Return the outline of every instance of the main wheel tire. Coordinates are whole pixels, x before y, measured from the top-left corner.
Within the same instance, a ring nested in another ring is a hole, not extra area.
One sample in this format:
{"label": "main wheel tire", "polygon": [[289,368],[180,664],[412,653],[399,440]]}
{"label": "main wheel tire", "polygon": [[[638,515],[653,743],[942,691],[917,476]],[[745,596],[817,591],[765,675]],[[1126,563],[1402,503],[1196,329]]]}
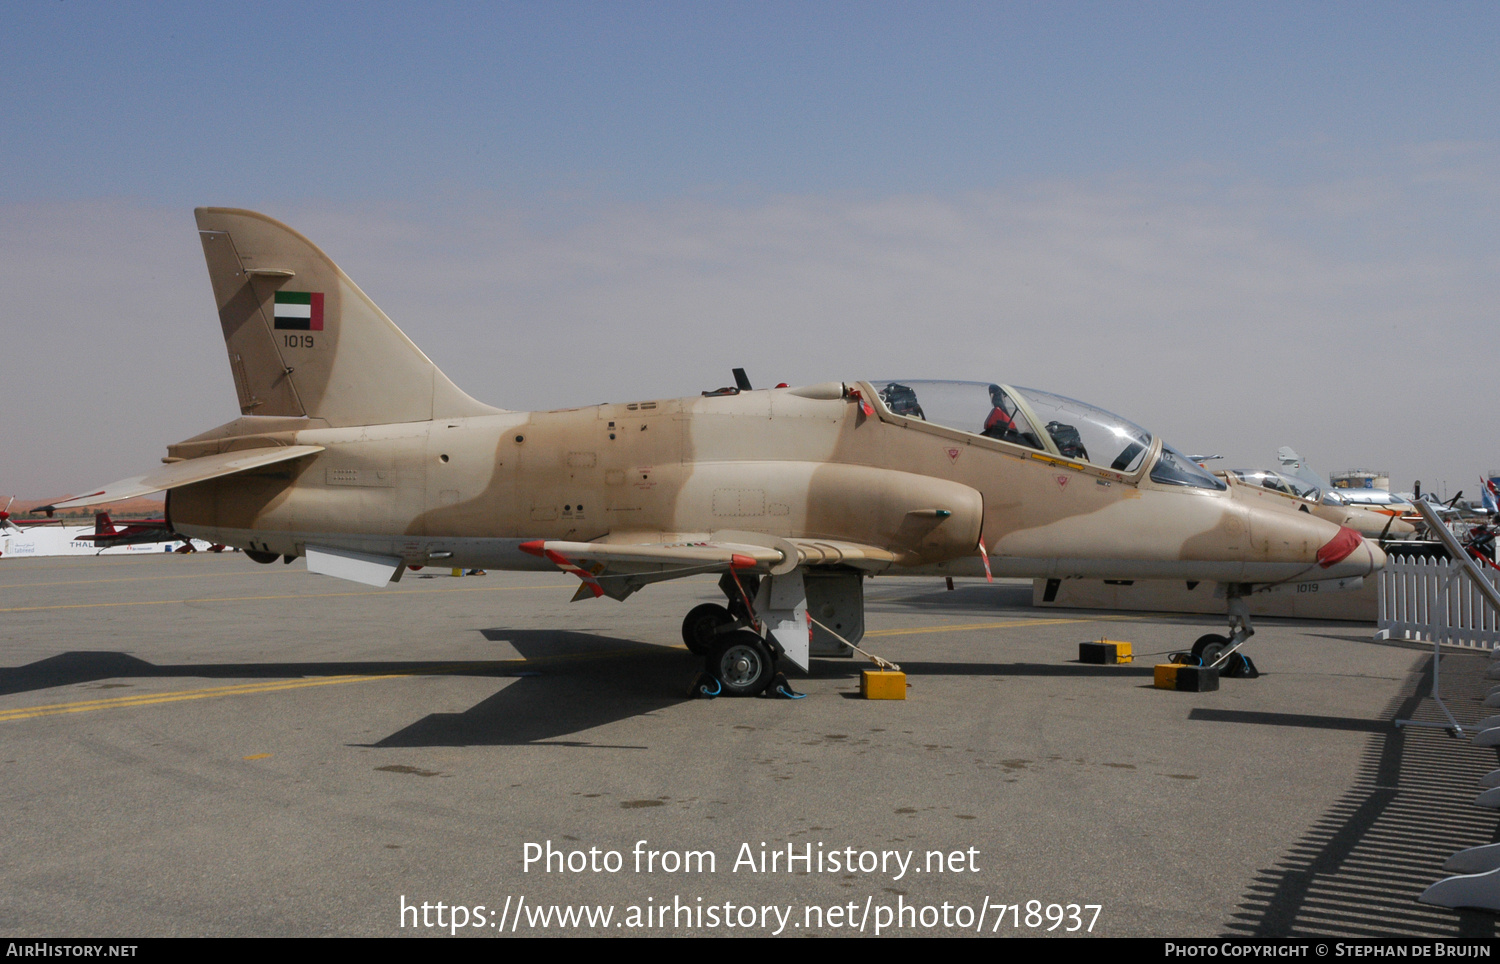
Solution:
{"label": "main wheel tire", "polygon": [[1227,637],[1217,634],[1206,634],[1198,639],[1194,645],[1192,651],[1195,656],[1199,657],[1201,666],[1211,666],[1229,645],[1230,641]]}
{"label": "main wheel tire", "polygon": [[763,640],[755,633],[743,630],[720,637],[707,660],[707,671],[720,682],[724,696],[754,696],[764,691],[775,675],[775,660]]}
{"label": "main wheel tire", "polygon": [[682,625],[682,637],[686,646],[694,655],[705,656],[711,652],[714,645],[722,636],[717,631],[720,627],[733,623],[734,619],[727,608],[718,604],[708,603],[697,606],[686,615]]}

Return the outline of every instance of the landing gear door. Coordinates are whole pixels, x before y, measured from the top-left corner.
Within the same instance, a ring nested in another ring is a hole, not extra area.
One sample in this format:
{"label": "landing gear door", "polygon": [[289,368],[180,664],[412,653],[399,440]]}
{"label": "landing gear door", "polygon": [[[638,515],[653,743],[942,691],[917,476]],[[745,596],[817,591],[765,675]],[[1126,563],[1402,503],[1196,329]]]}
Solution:
{"label": "landing gear door", "polygon": [[864,632],[863,576],[856,572],[810,570],[804,574],[809,613],[816,622],[812,627],[811,656],[852,658],[854,651],[832,633],[854,644],[859,644]]}
{"label": "landing gear door", "polygon": [[756,603],[756,608],[767,629],[767,634],[783,652],[785,657],[804,672],[808,671],[809,661],[810,625],[807,619],[807,592],[801,570],[794,570],[786,575],[773,575],[763,579]]}

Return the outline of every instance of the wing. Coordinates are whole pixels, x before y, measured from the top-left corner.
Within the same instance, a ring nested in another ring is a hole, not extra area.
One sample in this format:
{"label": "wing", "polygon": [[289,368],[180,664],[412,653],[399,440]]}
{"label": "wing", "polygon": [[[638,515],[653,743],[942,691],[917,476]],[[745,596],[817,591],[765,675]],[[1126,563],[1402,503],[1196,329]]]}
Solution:
{"label": "wing", "polygon": [[299,458],[322,451],[324,447],[315,445],[293,445],[217,454],[169,463],[151,472],[117,481],[95,491],[32,510],[36,512],[50,512],[57,509],[101,504],[133,498]]}
{"label": "wing", "polygon": [[622,600],[646,584],[699,574],[727,571],[782,574],[802,566],[848,566],[869,571],[881,571],[898,562],[894,553],[879,547],[841,541],[782,538],[761,533],[723,531],[706,538],[660,541],[660,533],[643,534],[613,533],[606,542],[571,542],[539,540],[522,544],[521,549],[549,560],[561,569],[577,576],[583,583],[574,599],[604,596]]}

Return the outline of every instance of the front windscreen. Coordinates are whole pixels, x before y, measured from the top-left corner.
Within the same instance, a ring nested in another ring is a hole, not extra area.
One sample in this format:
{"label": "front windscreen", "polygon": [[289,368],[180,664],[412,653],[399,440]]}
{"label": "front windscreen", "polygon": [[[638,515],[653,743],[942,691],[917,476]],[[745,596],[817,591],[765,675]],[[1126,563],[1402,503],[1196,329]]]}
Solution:
{"label": "front windscreen", "polygon": [[1160,456],[1150,472],[1150,476],[1153,481],[1164,484],[1187,486],[1224,491],[1226,485],[1195,462],[1169,445],[1164,445]]}

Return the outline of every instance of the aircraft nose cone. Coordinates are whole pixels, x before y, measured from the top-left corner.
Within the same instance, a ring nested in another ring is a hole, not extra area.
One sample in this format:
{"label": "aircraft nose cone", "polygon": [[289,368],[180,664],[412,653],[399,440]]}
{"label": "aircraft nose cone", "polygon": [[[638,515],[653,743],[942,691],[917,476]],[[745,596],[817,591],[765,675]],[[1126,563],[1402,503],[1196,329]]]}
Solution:
{"label": "aircraft nose cone", "polygon": [[1346,526],[1341,526],[1336,536],[1319,548],[1316,558],[1320,567],[1326,569],[1345,559],[1358,549],[1363,540],[1359,533]]}
{"label": "aircraft nose cone", "polygon": [[1328,578],[1337,578],[1370,575],[1382,568],[1386,561],[1386,555],[1378,545],[1364,538],[1355,530],[1342,526],[1335,536],[1319,548],[1316,556],[1318,566],[1326,572]]}

